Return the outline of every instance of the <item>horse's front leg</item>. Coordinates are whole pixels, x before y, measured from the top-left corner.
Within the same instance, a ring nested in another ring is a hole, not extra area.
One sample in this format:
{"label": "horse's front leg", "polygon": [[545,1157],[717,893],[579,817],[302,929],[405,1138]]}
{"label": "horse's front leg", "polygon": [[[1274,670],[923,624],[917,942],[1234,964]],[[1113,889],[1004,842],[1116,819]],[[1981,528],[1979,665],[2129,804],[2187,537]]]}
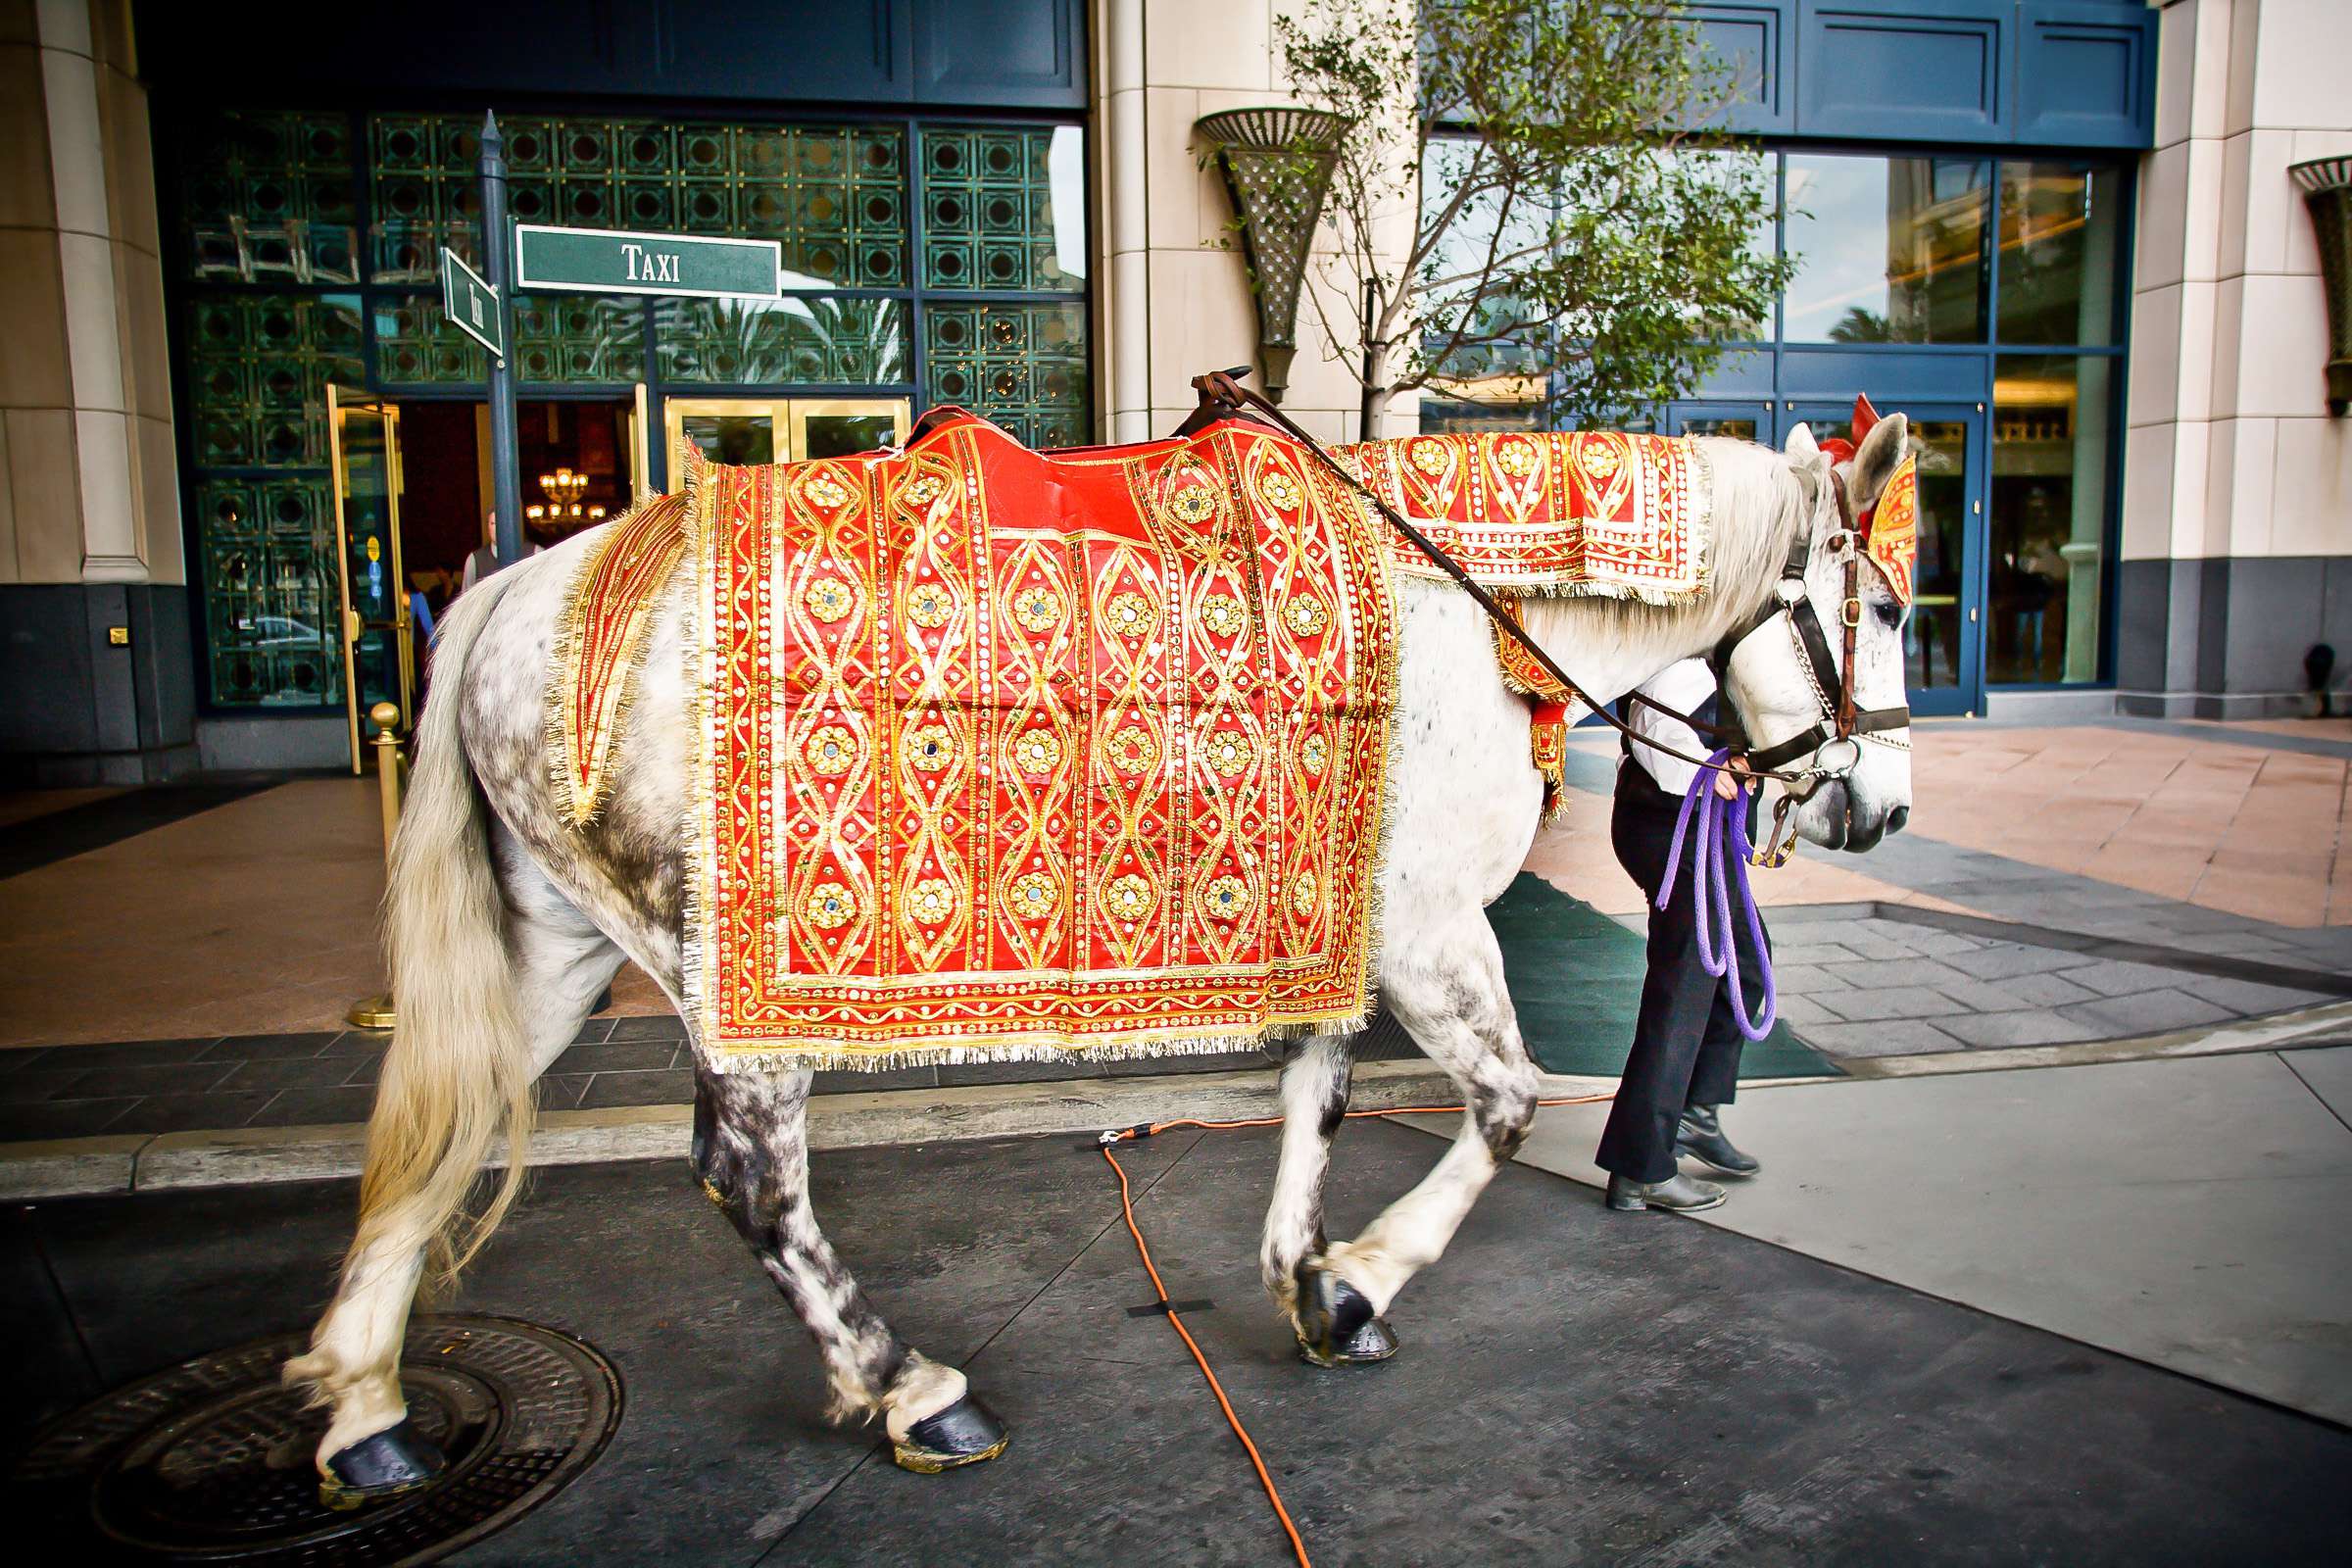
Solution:
{"label": "horse's front leg", "polygon": [[[1285,1061],[1281,1079],[1283,1125],[1276,1182],[1261,1240],[1261,1278],[1283,1311],[1298,1323],[1301,1264],[1328,1245],[1323,1225],[1325,1188],[1332,1141],[1348,1110],[1355,1036],[1315,1035],[1300,1042]],[[1383,1325],[1370,1324],[1363,1333],[1364,1342],[1340,1358],[1349,1360],[1381,1360],[1395,1348]],[[1323,1359],[1302,1332],[1300,1344],[1311,1358]]]}
{"label": "horse's front leg", "polygon": [[816,1223],[808,1194],[806,1111],[810,1074],[716,1073],[699,1065],[693,1158],[706,1195],[725,1211],[814,1339],[826,1369],[832,1398],[827,1413],[836,1422],[881,1415],[898,1464],[912,1471],[933,1472],[994,1458],[1009,1442],[1002,1423],[969,1392],[963,1373],[909,1348],[866,1300]]}
{"label": "horse's front leg", "polygon": [[1428,1055],[1447,1071],[1466,1101],[1463,1130],[1429,1175],[1385,1210],[1353,1241],[1330,1245],[1300,1264],[1297,1329],[1308,1358],[1326,1366],[1363,1357],[1348,1353],[1378,1322],[1407,1282],[1443,1252],[1481,1193],[1523,1141],[1537,1104],[1539,1073],[1525,1052],[1505,986],[1499,951],[1482,911],[1473,905],[1399,941],[1393,935],[1391,954],[1411,954],[1384,965],[1383,999]]}

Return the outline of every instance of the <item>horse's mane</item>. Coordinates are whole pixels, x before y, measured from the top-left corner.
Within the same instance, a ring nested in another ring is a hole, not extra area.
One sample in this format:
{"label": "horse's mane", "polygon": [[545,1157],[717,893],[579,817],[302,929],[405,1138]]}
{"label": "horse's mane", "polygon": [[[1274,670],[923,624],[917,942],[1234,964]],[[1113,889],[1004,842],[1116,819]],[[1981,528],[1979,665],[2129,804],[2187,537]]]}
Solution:
{"label": "horse's mane", "polygon": [[1748,619],[1771,594],[1792,536],[1809,518],[1804,490],[1786,455],[1769,447],[1733,437],[1692,437],[1706,455],[1713,476],[1709,536],[1708,592],[1694,599],[1660,605],[1631,599],[1579,601],[1593,608],[1630,640],[1655,637],[1687,640],[1692,616],[1705,617],[1712,638]]}

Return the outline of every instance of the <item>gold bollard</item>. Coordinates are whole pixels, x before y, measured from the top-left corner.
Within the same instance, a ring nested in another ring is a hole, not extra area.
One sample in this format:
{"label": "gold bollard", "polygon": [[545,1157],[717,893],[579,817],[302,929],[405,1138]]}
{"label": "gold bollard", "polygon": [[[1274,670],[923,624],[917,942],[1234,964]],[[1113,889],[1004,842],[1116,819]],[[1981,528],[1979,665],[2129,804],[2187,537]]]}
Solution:
{"label": "gold bollard", "polygon": [[[401,716],[398,705],[387,702],[374,705],[368,714],[379,730],[373,741],[376,752],[386,862],[389,866],[405,790],[407,762],[396,728]],[[389,993],[370,997],[354,1004],[345,1016],[354,1027],[386,1032],[394,1027],[397,1015]]]}

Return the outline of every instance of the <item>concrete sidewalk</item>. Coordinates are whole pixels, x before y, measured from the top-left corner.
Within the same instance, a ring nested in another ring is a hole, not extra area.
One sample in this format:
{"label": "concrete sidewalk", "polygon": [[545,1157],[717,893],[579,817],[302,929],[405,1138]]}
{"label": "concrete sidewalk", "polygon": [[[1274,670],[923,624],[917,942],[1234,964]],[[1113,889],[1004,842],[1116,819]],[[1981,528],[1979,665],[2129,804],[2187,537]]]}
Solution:
{"label": "concrete sidewalk", "polygon": [[[1768,1167],[1700,1221],[2333,1420],[2352,1424],[2352,1230],[2341,1218],[2352,1203],[2352,1047],[1799,1085],[1744,1087],[1726,1127]],[[1606,1179],[1591,1161],[1608,1106],[1546,1109],[1520,1160],[1596,1187]]]}

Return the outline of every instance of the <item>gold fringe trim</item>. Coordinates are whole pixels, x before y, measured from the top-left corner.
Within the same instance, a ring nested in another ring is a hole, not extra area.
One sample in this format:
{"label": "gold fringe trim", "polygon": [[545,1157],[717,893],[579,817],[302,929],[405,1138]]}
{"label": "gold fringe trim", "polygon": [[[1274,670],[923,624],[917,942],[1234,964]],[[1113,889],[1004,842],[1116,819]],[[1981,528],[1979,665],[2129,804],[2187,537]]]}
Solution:
{"label": "gold fringe trim", "polygon": [[[653,604],[684,557],[683,503],[678,497],[657,494],[598,527],[565,590],[556,634],[552,676],[546,704],[546,746],[558,808],[574,831],[593,823],[601,813],[612,758],[629,719],[643,663]],[[583,734],[577,718],[583,686],[591,676],[581,665],[589,651],[589,615],[619,615],[621,623],[609,668],[596,679],[595,733]],[[612,582],[603,576],[616,550],[640,546],[654,552],[637,582]]]}
{"label": "gold fringe trim", "polygon": [[798,1046],[718,1047],[702,1049],[698,1058],[717,1073],[813,1071],[882,1072],[906,1067],[1040,1062],[1108,1062],[1239,1053],[1318,1035],[1358,1033],[1369,1026],[1373,1010],[1369,1003],[1361,1011],[1327,1018],[1277,1022],[1256,1031],[1235,1030],[1156,1036],[1129,1036],[1072,1047],[1040,1040],[1001,1039],[983,1043],[904,1047],[860,1047],[822,1043]]}

